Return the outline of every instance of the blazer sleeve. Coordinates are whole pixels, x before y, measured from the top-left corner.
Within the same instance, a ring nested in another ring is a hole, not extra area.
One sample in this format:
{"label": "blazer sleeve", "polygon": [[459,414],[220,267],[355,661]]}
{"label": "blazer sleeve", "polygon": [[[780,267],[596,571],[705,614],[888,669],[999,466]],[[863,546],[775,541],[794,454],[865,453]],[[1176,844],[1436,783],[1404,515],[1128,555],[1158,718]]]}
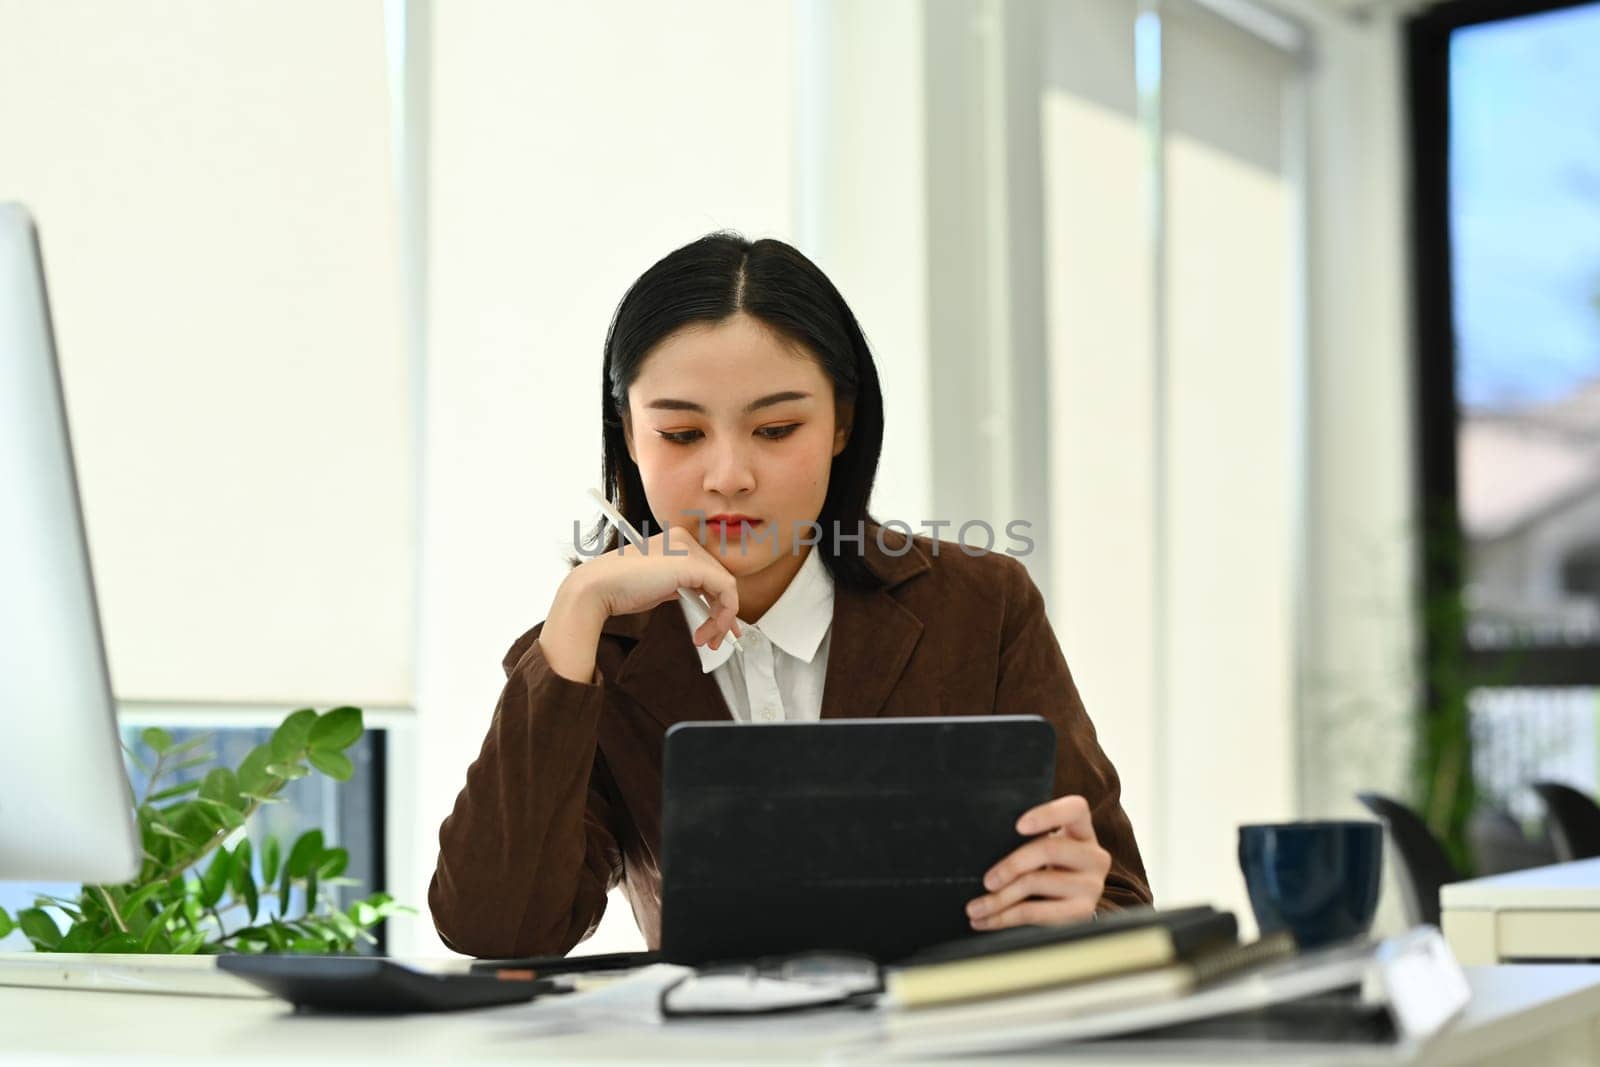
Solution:
{"label": "blazer sleeve", "polygon": [[1033,709],[1050,721],[1056,732],[1055,795],[1081,795],[1089,802],[1097,840],[1110,854],[1111,862],[1099,908],[1104,911],[1152,903],[1148,880],[1130,821],[1120,805],[1120,782],[1116,771],[1101,747],[1045,612],[1044,598],[1021,562],[1003,556],[1009,574],[995,710]]}
{"label": "blazer sleeve", "polygon": [[600,670],[588,685],[558,675],[545,659],[536,628],[515,644],[506,658],[507,679],[479,756],[468,769],[466,783],[439,832],[440,852],[428,894],[437,933],[452,950],[482,958],[564,954],[595,930],[604,911],[608,891],[621,880],[622,870],[615,820],[619,809],[617,791],[597,744],[598,723],[606,702],[606,685]]}

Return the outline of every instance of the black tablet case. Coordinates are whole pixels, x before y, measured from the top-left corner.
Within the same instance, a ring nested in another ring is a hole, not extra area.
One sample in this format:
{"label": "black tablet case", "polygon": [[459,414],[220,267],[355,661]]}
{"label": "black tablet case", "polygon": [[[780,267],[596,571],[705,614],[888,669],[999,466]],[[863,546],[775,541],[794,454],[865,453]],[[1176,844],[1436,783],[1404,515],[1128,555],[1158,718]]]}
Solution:
{"label": "black tablet case", "polygon": [[917,719],[872,719],[770,724],[686,723],[671,727],[664,743],[662,956],[671,963],[700,964],[816,950],[855,951],[890,963],[929,945],[971,935],[964,905],[983,893],[982,875],[1022,842],[1014,823],[1024,811],[1051,798],[1055,741],[1053,727],[1037,715]]}

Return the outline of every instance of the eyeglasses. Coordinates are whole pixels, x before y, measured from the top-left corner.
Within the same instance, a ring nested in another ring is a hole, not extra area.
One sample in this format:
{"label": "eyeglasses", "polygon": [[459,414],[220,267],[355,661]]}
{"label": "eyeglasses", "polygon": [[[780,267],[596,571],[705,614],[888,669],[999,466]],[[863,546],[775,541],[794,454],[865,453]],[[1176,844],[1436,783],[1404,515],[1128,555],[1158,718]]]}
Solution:
{"label": "eyeglasses", "polygon": [[707,967],[681,978],[661,991],[660,1010],[664,1017],[766,1014],[832,1006],[870,1004],[884,989],[881,969],[875,961],[865,956],[840,953],[811,953],[759,960],[750,963]]}

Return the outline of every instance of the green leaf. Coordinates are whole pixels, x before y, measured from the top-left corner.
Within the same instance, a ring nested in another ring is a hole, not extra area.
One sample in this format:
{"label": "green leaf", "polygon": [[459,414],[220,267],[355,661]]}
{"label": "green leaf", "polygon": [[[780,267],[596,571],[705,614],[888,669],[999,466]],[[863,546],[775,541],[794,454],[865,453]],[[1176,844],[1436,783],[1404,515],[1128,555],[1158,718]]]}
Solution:
{"label": "green leaf", "polygon": [[352,761],[341,752],[328,750],[312,749],[308,755],[309,762],[325,775],[339,781],[347,781],[352,777],[354,769]]}
{"label": "green leaf", "polygon": [[320,878],[333,878],[343,873],[349,865],[349,854],[347,850],[342,848],[332,848],[323,852],[316,862],[316,871]]}
{"label": "green leaf", "polygon": [[180,773],[213,763],[216,758],[213,754],[205,754],[200,756],[183,761],[175,765],[172,769],[174,773]]}
{"label": "green leaf", "polygon": [[411,910],[395,904],[393,899],[388,893],[378,892],[351,904],[346,913],[364,928],[375,925],[384,919],[398,912]]}
{"label": "green leaf", "polygon": [[303,878],[312,872],[314,865],[324,851],[323,834],[320,829],[314,829],[305,832],[297,839],[289,854],[285,869],[295,878]]}
{"label": "green leaf", "polygon": [[231,884],[237,891],[242,883],[248,881],[253,882],[253,846],[250,839],[246,837],[238,842],[234,850],[234,866],[231,878]]}
{"label": "green leaf", "polygon": [[273,796],[253,793],[245,791],[240,794],[247,800],[259,804],[276,804],[285,803],[284,798]]}
{"label": "green leaf", "polygon": [[191,781],[167,788],[153,794],[148,798],[148,802],[155,802],[183,795],[201,789],[201,781]]}
{"label": "green leaf", "polygon": [[280,784],[265,768],[274,761],[270,744],[264,742],[252,749],[240,764],[237,773],[237,778],[243,791],[258,794],[269,794],[275,792]]}
{"label": "green leaf", "polygon": [[[187,901],[186,896],[181,895],[168,903],[140,939],[141,951],[153,951],[158,944],[163,947],[158,951],[171,952],[171,926],[177,920]],[[182,885],[173,887],[181,894],[184,890]]]}
{"label": "green leaf", "polygon": [[290,904],[290,894],[294,877],[290,864],[286,859],[282,865],[278,886],[277,915],[279,919],[286,915]]}
{"label": "green leaf", "polygon": [[313,867],[308,873],[306,877],[305,896],[305,911],[308,916],[312,915],[318,908],[318,871]]}
{"label": "green leaf", "polygon": [[274,835],[267,835],[262,842],[261,853],[261,861],[262,881],[269,884],[273,882],[277,876],[281,853],[280,843]]}
{"label": "green leaf", "polygon": [[295,764],[271,763],[265,768],[268,773],[286,781],[295,780],[306,776],[309,772],[302,766]]}
{"label": "green leaf", "polygon": [[246,821],[244,814],[232,806],[224,802],[207,798],[197,798],[196,803],[203,806],[204,810],[211,815],[216,825],[230,831],[243,827]]}
{"label": "green leaf", "polygon": [[333,709],[319,717],[309,732],[308,743],[312,750],[333,751],[342,751],[359,739],[364,731],[361,709],[347,706]]}
{"label": "green leaf", "polygon": [[168,883],[161,881],[152,881],[142,886],[129,895],[122,905],[125,914],[131,912],[137,911],[168,887]]}
{"label": "green leaf", "polygon": [[212,741],[215,735],[210,733],[204,733],[178,744],[172,745],[164,754],[169,756],[179,756],[197,750]]}
{"label": "green leaf", "polygon": [[93,944],[88,950],[95,953],[137,953],[143,951],[140,939],[129,933],[119,931]]}
{"label": "green leaf", "polygon": [[332,911],[325,917],[325,921],[335,927],[343,939],[352,943],[363,934],[363,930],[344,912]]}
{"label": "green leaf", "polygon": [[207,846],[216,835],[221,819],[214,809],[218,806],[218,802],[196,798],[173,804],[162,810],[156,822],[164,823],[171,829],[178,832],[194,852]]}
{"label": "green leaf", "polygon": [[208,935],[203,931],[196,932],[182,936],[175,942],[172,950],[174,954],[191,955],[198,953],[205,943]]}
{"label": "green leaf", "polygon": [[159,755],[163,754],[173,745],[172,735],[167,731],[158,727],[149,727],[142,731],[141,738],[143,743]]}
{"label": "green leaf", "polygon": [[259,908],[259,895],[252,868],[252,844],[247,837],[236,847],[232,881],[235,897],[246,904],[251,923],[255,921]]}
{"label": "green leaf", "polygon": [[36,907],[23,910],[17,915],[17,923],[36,948],[42,951],[51,951],[61,942],[62,934],[54,920],[42,909]]}
{"label": "green leaf", "polygon": [[16,922],[4,908],[0,908],[0,939],[8,936],[16,927]]}
{"label": "green leaf", "polygon": [[318,718],[314,709],[307,708],[298,710],[287,717],[274,733],[270,743],[273,759],[280,764],[296,759],[307,747],[310,733]]}
{"label": "green leaf", "polygon": [[234,856],[227,848],[223,847],[218,849],[210,866],[201,880],[200,902],[204,907],[212,908],[220,901],[232,877]]}
{"label": "green leaf", "polygon": [[185,842],[186,844],[188,839],[182,834],[172,829],[163,823],[152,820],[149,824],[149,830],[153,833],[159,836]]}
{"label": "green leaf", "polygon": [[94,945],[106,935],[98,924],[81,922],[73,924],[53,948],[53,951],[79,953],[91,951]]}
{"label": "green leaf", "polygon": [[220,802],[241,811],[246,805],[241,796],[239,783],[233,771],[226,768],[216,768],[205,774],[200,791],[200,797]]}

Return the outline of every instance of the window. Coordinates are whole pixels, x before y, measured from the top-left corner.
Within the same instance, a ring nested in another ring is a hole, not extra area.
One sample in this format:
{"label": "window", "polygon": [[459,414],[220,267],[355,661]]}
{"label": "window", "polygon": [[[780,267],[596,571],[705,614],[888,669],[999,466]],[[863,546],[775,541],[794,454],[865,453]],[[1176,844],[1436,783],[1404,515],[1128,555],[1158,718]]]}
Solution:
{"label": "window", "polygon": [[1461,0],[1434,9],[1414,22],[1411,31],[1422,453],[1421,488],[1428,529],[1425,569],[1430,607],[1459,596],[1459,613],[1429,611],[1437,626],[1427,637],[1436,671],[1452,642],[1464,640],[1466,679],[1478,687],[1470,699],[1478,787],[1487,799],[1514,809],[1529,803],[1516,792],[1531,779],[1558,778],[1592,791],[1596,786],[1595,686],[1600,684],[1600,99],[1594,91],[1594,57],[1600,53],[1600,3]]}

